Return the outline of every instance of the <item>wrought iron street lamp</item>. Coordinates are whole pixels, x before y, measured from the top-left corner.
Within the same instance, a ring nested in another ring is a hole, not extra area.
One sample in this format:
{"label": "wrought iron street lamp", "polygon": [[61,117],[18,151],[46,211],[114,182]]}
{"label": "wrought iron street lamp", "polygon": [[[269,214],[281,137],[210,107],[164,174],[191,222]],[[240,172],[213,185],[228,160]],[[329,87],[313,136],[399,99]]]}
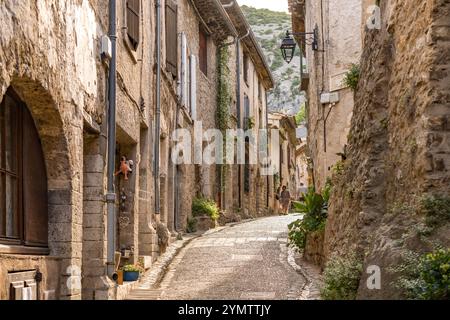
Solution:
{"label": "wrought iron street lamp", "polygon": [[313,32],[298,33],[294,33],[287,31],[286,36],[283,40],[280,48],[282,52],[283,59],[289,64],[295,56],[296,42],[292,36],[301,37],[301,43],[305,43],[305,45],[311,45],[314,51],[318,51],[318,27],[316,26]]}
{"label": "wrought iron street lamp", "polygon": [[296,44],[295,40],[291,37],[289,31],[288,31],[285,38],[283,40],[280,48],[281,48],[283,58],[287,63],[291,62],[295,54]]}

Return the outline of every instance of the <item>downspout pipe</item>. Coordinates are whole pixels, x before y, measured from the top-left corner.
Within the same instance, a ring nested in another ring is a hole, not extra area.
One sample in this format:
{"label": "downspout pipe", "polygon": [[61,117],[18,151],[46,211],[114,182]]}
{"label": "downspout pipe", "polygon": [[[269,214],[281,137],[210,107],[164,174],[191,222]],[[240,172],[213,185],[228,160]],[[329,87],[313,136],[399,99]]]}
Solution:
{"label": "downspout pipe", "polygon": [[[267,151],[267,156],[270,160],[271,158],[270,149],[269,142],[270,144],[269,137],[269,119],[268,100],[268,94],[266,90],[265,95],[265,117],[266,121],[265,126],[267,137],[267,147],[266,145]],[[266,178],[267,188],[267,196],[266,203],[269,208],[270,205],[270,193],[272,192],[270,189],[270,177],[268,174]],[[268,165],[271,165],[271,159],[270,162]]]}
{"label": "downspout pipe", "polygon": [[107,192],[106,196],[107,208],[107,275],[112,278],[115,273],[115,256],[116,234],[116,214],[115,209],[116,195],[114,185],[115,156],[116,150],[116,69],[117,57],[116,42],[117,38],[116,11],[116,0],[109,0],[109,36],[111,41],[112,51],[112,58],[109,65],[108,98],[108,127],[107,142],[108,146],[107,165]]}
{"label": "downspout pipe", "polygon": [[[241,108],[241,63],[240,54],[241,40],[245,38],[250,35],[250,30],[247,30],[247,34],[243,36],[236,39],[236,73],[237,77],[236,86],[236,99],[237,115],[238,129],[242,129]],[[240,165],[238,166],[239,188],[239,206],[242,206],[242,195],[241,191],[242,185],[241,179],[242,171],[242,166]]]}
{"label": "downspout pipe", "polygon": [[157,61],[156,72],[156,99],[155,122],[155,134],[154,153],[155,157],[154,166],[154,178],[155,200],[155,215],[159,216],[161,212],[160,185],[160,144],[161,122],[161,0],[156,0],[156,13],[157,17],[156,30],[157,53],[156,57]]}
{"label": "downspout pipe", "polygon": [[236,87],[236,95],[237,113],[238,125],[238,129],[242,129],[241,118],[241,61],[240,56],[241,40],[242,40],[250,35],[250,30],[247,30],[247,34],[243,36],[236,39],[236,72],[237,76]]}

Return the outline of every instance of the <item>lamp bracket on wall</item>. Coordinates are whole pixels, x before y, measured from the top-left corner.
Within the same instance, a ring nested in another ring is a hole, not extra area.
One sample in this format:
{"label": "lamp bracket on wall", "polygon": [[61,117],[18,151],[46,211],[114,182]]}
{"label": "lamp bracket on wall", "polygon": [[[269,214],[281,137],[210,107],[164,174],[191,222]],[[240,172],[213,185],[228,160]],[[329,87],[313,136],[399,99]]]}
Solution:
{"label": "lamp bracket on wall", "polygon": [[300,45],[304,44],[305,46],[307,45],[311,46],[313,51],[319,51],[318,39],[319,37],[319,30],[317,24],[313,32],[293,32],[287,31],[285,36],[280,47],[284,60],[288,63],[290,63],[294,57],[297,43],[293,37],[294,35],[298,39],[300,38]]}

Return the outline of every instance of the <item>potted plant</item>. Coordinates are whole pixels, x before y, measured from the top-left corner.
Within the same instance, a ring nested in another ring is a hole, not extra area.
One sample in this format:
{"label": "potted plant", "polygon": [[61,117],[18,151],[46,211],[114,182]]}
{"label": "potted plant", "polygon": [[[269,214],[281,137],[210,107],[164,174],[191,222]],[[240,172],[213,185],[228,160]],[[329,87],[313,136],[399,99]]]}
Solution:
{"label": "potted plant", "polygon": [[123,280],[127,282],[130,282],[137,281],[139,278],[141,270],[138,266],[129,264],[131,265],[125,265],[123,268]]}
{"label": "potted plant", "polygon": [[208,230],[216,227],[217,220],[220,218],[220,210],[218,206],[215,201],[202,197],[198,197],[193,199],[192,206],[192,216],[196,219],[197,223],[197,230]]}

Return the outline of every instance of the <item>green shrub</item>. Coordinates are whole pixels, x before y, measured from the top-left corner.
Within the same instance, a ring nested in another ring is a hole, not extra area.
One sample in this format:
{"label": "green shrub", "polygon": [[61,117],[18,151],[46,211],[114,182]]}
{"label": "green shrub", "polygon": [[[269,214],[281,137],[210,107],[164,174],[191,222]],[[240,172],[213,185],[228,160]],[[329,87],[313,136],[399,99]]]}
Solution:
{"label": "green shrub", "polygon": [[288,227],[289,232],[288,235],[289,244],[295,246],[300,249],[304,249],[306,244],[306,238],[309,233],[324,229],[327,216],[327,204],[322,195],[316,193],[314,188],[310,188],[306,194],[304,194],[304,202],[294,202],[293,205],[297,212],[304,213],[303,218],[291,223]]}
{"label": "green shrub", "polygon": [[337,175],[339,175],[343,174],[344,170],[345,170],[345,166],[343,161],[338,161],[332,168],[332,172]]}
{"label": "green shrub", "polygon": [[324,202],[328,203],[331,195],[332,187],[332,182],[330,178],[328,178],[326,183],[325,186],[322,191],[322,195]]}
{"label": "green shrub", "polygon": [[309,188],[307,193],[303,196],[305,201],[301,202],[294,202],[293,204],[297,212],[304,213],[305,215],[303,220],[309,221],[311,226],[309,229],[311,231],[315,231],[319,226],[327,217],[326,204],[322,195],[316,193],[314,188]]}
{"label": "green shrub", "polygon": [[201,197],[193,199],[192,208],[192,213],[194,217],[205,215],[209,216],[212,220],[216,221],[219,219],[220,215],[220,210],[215,201]]}
{"label": "green shrub", "polygon": [[303,219],[300,219],[295,221],[288,226],[289,232],[288,234],[289,244],[294,246],[298,248],[299,249],[304,249],[306,244],[306,239],[307,231],[303,223]]}
{"label": "green shrub", "polygon": [[450,221],[450,197],[433,196],[429,196],[422,199],[422,204],[421,202],[422,210],[426,217],[426,223],[428,227],[434,228],[446,222]]}
{"label": "green shrub", "polygon": [[450,277],[450,249],[440,249],[430,253],[426,254],[420,257],[416,254],[411,252],[404,255],[404,263],[393,269],[393,271],[402,273],[401,277],[394,285],[405,291],[408,298],[416,300],[446,300],[450,299],[449,291]]}
{"label": "green shrub", "polygon": [[299,111],[295,117],[296,121],[296,124],[299,125],[303,124],[306,120],[306,106],[304,102],[301,106]]}
{"label": "green shrub", "polygon": [[351,68],[350,69],[345,75],[343,82],[344,85],[349,87],[354,91],[356,91],[358,84],[360,76],[360,66],[356,64],[352,64]]}
{"label": "green shrub", "polygon": [[358,259],[356,255],[351,255],[346,258],[340,257],[333,257],[327,264],[324,271],[324,285],[321,289],[321,295],[324,300],[352,300],[356,299],[357,292],[362,273],[362,262]]}

